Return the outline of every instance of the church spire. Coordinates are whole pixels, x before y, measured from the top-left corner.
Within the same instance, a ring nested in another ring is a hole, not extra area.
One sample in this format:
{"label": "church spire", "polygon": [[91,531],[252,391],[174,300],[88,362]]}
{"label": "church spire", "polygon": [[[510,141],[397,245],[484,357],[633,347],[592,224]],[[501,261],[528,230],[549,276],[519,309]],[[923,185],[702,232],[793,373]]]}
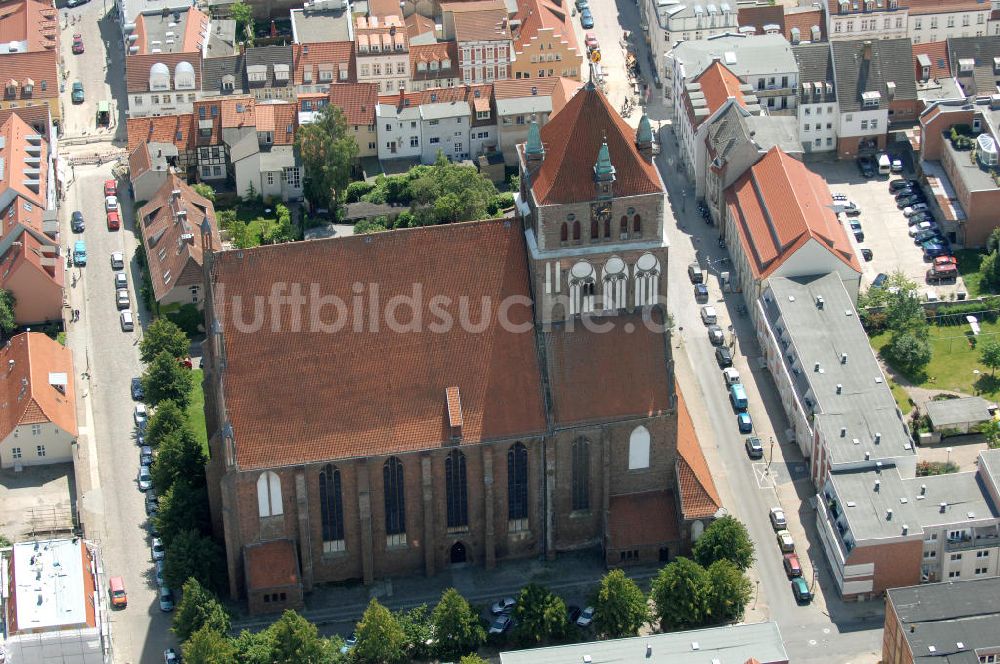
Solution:
{"label": "church spire", "polygon": [[529,126],[526,148],[526,154],[531,155],[544,155],[544,149],[541,140],[539,127],[537,121],[533,119]]}
{"label": "church spire", "polygon": [[597,160],[594,166],[594,179],[597,196],[598,199],[612,198],[612,191],[611,187],[616,178],[615,172],[615,168],[611,162],[609,148],[605,137],[602,143],[597,156]]}
{"label": "church spire", "polygon": [[636,146],[641,156],[648,162],[652,161],[653,155],[653,135],[651,125],[648,116],[644,113],[640,120],[636,134]]}

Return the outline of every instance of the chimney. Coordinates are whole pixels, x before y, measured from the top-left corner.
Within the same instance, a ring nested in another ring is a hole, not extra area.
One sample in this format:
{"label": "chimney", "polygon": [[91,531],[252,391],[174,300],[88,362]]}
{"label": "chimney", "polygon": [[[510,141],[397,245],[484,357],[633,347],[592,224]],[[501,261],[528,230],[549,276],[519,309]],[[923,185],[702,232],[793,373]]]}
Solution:
{"label": "chimney", "polygon": [[920,489],[920,495],[922,495],[922,496],[926,494],[926,486],[925,484],[921,484]]}
{"label": "chimney", "polygon": [[12,371],[13,370],[15,365],[15,360],[11,358],[8,362],[8,371]]}
{"label": "chimney", "polygon": [[948,503],[946,502],[941,502],[939,505],[939,511],[940,513],[944,513],[946,512]]}
{"label": "chimney", "polygon": [[846,364],[847,362],[848,357],[847,353],[842,353],[841,356],[841,364]]}
{"label": "chimney", "polygon": [[405,91],[403,87],[400,87],[399,92],[398,107],[401,108],[404,106],[405,98]]}
{"label": "chimney", "polygon": [[877,431],[874,435],[874,442],[876,445],[880,443],[881,439],[881,434]]}
{"label": "chimney", "polygon": [[908,526],[907,524],[903,524],[902,529],[902,535],[907,535],[908,533]]}
{"label": "chimney", "polygon": [[871,40],[867,40],[863,42],[863,60],[870,63],[872,56],[872,44]]}
{"label": "chimney", "polygon": [[446,404],[451,435],[451,439],[456,442],[460,441],[462,437],[463,417],[459,388],[456,386],[446,388]]}

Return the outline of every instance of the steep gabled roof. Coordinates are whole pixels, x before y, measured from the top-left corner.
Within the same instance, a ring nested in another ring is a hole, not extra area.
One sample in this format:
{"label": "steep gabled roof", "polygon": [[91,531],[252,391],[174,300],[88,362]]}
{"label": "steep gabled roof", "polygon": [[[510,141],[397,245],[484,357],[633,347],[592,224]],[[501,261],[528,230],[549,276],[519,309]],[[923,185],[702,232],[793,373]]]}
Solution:
{"label": "steep gabled roof", "polygon": [[[959,78],[959,82],[965,94],[970,96],[996,94],[999,77],[994,72],[993,58],[1000,57],[1000,36],[991,36],[952,38],[947,40],[952,75]],[[974,64],[972,85],[969,85],[961,71],[961,60],[972,60]]]}
{"label": "steep gabled roof", "polygon": [[570,15],[570,5],[568,0],[558,2],[551,0],[519,0],[516,18],[521,20],[521,25],[517,32],[514,44],[515,52],[520,53],[538,37],[541,30],[551,30],[553,37],[560,40],[582,55],[576,36],[574,25]]}
{"label": "steep gabled roof", "polygon": [[775,147],[726,190],[726,202],[730,213],[735,219],[741,243],[755,277],[764,279],[810,239],[814,239],[849,267],[860,272],[860,265],[843,228],[830,206],[831,196],[826,182],[818,175],[808,170],[806,166]]}
{"label": "steep gabled roof", "polygon": [[43,208],[47,207],[48,158],[49,143],[43,138],[19,116],[11,114],[0,127],[0,156],[2,160],[0,175],[0,199],[7,201],[9,189],[32,204]]}
{"label": "steep gabled roof", "polygon": [[375,124],[375,116],[378,99],[378,83],[354,83],[352,84],[336,84],[329,86],[328,101],[341,109],[348,125],[366,126]]}
{"label": "steep gabled roof", "polygon": [[[14,336],[5,347],[0,348],[0,425],[0,439],[6,438],[17,426],[50,423],[54,424],[74,437],[77,433],[74,374],[71,352],[56,341],[42,333],[26,332]],[[61,390],[52,385],[56,382],[63,384]]]}
{"label": "steep gabled roof", "polygon": [[947,78],[952,76],[950,66],[947,40],[934,42],[913,43],[912,49],[914,64],[914,73],[917,78],[921,77],[924,63],[929,66],[929,75],[931,79]]}
{"label": "steep gabled roof", "polygon": [[[879,96],[877,109],[888,108],[891,96],[893,100],[917,100],[915,77],[912,64],[912,45],[908,38],[898,39],[888,39],[837,41],[832,42],[839,108],[842,113],[862,110],[862,95],[866,92],[878,92]],[[890,82],[894,83],[894,93],[890,96],[888,86]]]}
{"label": "steep gabled roof", "polygon": [[682,518],[688,520],[711,518],[722,507],[722,503],[695,431],[693,422],[681,392],[678,386],[677,391],[677,460],[676,465],[677,479],[680,496]]}
{"label": "steep gabled roof", "polygon": [[[354,61],[354,53],[355,45],[353,41],[341,42],[319,42],[293,45],[293,75],[295,85],[322,85],[326,83],[348,83],[356,80]],[[325,81],[321,81],[320,70],[332,70],[332,79]],[[341,78],[341,70],[347,71],[347,78]],[[306,72],[310,73],[311,81],[306,82]]]}
{"label": "steep gabled roof", "polygon": [[696,127],[713,115],[732,97],[738,105],[746,107],[747,103],[742,90],[743,83],[733,72],[720,62],[716,61],[690,82],[697,85],[704,98],[704,105],[698,104],[699,110],[708,111],[696,116],[690,93],[693,88],[687,87],[684,92],[685,105],[687,109],[692,126]]}
{"label": "steep gabled roof", "polygon": [[541,138],[546,151],[545,157],[532,182],[532,192],[538,205],[546,205],[589,201],[595,198],[592,169],[603,141],[607,140],[611,161],[617,171],[613,190],[615,196],[629,196],[664,192],[664,186],[655,165],[643,159],[634,143],[635,130],[629,126],[611,106],[606,97],[589,83],[579,90],[541,129]]}
{"label": "steep gabled roof", "polygon": [[132,153],[139,144],[153,142],[174,144],[180,150],[187,150],[192,148],[194,144],[193,115],[189,113],[176,115],[158,116],[150,116],[138,118],[131,118],[127,119],[128,152]]}

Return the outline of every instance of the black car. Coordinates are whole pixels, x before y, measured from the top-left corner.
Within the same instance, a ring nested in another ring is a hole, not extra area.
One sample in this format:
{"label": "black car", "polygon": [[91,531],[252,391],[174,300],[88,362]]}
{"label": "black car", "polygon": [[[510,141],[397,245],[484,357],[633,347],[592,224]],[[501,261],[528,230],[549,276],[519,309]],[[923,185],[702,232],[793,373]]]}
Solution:
{"label": "black car", "polygon": [[868,157],[858,158],[857,162],[859,170],[862,176],[866,178],[872,178],[875,174],[875,169],[871,160]]}
{"label": "black car", "polygon": [[888,276],[884,273],[879,273],[875,278],[872,283],[872,288],[882,288],[888,280]]}
{"label": "black car", "polygon": [[83,232],[85,229],[85,225],[84,218],[81,211],[74,211],[71,216],[71,228],[72,232],[77,233]]}
{"label": "black car", "polygon": [[144,393],[141,380],[139,377],[133,377],[131,380],[131,395],[133,400],[140,401],[144,399]]}
{"label": "black car", "polygon": [[914,195],[901,199],[897,199],[897,207],[902,210],[902,209],[921,203],[926,203],[925,199],[921,196]]}
{"label": "black car", "polygon": [[861,248],[861,254],[863,258],[867,263],[873,260],[873,253],[871,249],[867,248]]}
{"label": "black car", "polygon": [[761,440],[755,436],[748,436],[745,441],[745,448],[750,459],[759,459],[763,457],[763,450]]}
{"label": "black car", "polygon": [[708,300],[709,296],[709,291],[707,285],[702,283],[694,284],[694,293],[696,301],[700,302]]}
{"label": "black car", "polygon": [[923,195],[911,188],[907,187],[907,188],[897,192],[896,191],[895,198],[897,201],[906,198]]}
{"label": "black car", "polygon": [[891,192],[897,192],[903,189],[909,189],[913,186],[911,182],[904,179],[896,179],[889,182],[889,188]]}
{"label": "black car", "polygon": [[728,348],[724,346],[716,347],[715,356],[720,368],[726,368],[732,366],[732,354]]}

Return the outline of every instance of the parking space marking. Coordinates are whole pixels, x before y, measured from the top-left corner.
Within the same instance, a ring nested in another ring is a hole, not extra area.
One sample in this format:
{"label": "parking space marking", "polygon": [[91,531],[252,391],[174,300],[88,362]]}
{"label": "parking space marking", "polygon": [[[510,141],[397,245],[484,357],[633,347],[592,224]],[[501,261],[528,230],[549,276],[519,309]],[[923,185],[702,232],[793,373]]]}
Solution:
{"label": "parking space marking", "polygon": [[773,473],[769,473],[768,471],[766,462],[758,462],[752,464],[754,473],[758,488],[763,489],[775,489],[775,478]]}

